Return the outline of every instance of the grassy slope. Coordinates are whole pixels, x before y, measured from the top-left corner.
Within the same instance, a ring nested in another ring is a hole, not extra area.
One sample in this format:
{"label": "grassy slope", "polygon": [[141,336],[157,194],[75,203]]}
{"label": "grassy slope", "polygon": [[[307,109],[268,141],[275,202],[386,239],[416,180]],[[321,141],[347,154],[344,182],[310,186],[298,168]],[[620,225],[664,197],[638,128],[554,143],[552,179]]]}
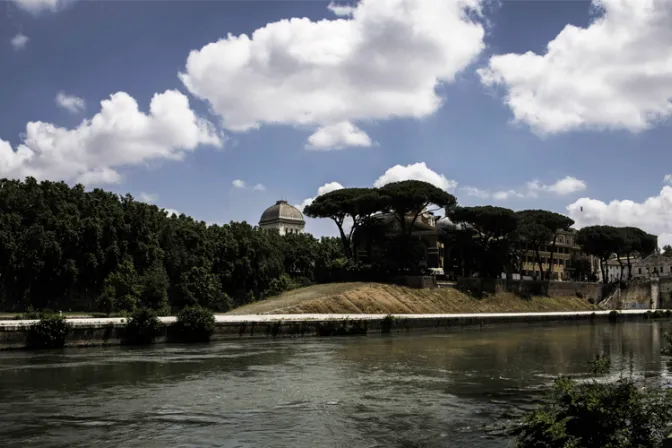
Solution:
{"label": "grassy slope", "polygon": [[409,314],[434,313],[510,312],[577,311],[595,309],[586,300],[573,297],[550,298],[546,297],[535,297],[530,300],[525,300],[508,293],[497,294],[483,299],[475,299],[452,288],[432,289],[421,290],[375,283],[338,283],[311,286],[287,292],[281,295],[235,309],[229,314],[275,314],[326,313],[386,313]]}

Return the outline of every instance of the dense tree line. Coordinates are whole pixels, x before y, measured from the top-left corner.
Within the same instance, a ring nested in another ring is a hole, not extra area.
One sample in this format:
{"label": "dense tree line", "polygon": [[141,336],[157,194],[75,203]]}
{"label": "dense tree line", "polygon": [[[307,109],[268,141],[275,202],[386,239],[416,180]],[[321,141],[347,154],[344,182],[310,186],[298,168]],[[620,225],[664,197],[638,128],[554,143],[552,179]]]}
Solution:
{"label": "dense tree line", "polygon": [[[343,250],[349,259],[355,260],[354,246],[363,239],[366,247],[377,245],[386,249],[387,272],[412,271],[417,257],[414,245],[418,242],[410,237],[414,224],[425,209],[432,205],[445,210],[451,224],[442,228],[440,234],[447,250],[446,267],[459,275],[466,276],[499,277],[504,271],[508,274],[521,273],[524,256],[531,253],[543,279],[552,279],[554,262],[558,249],[558,238],[562,233],[570,230],[575,223],[572,219],[561,214],[545,210],[528,210],[516,211],[491,205],[467,207],[458,206],[455,197],[425,182],[411,180],[392,183],[379,188],[347,188],[321,195],[303,211],[311,217],[332,219],[338,227]],[[606,261],[614,256],[621,264],[622,278],[632,276],[632,260],[637,257],[643,257],[656,250],[657,238],[637,228],[629,227],[592,226],[578,231],[577,240],[583,252],[598,258],[606,281]],[[575,257],[571,261],[573,275],[579,280],[594,274],[588,259]],[[387,229],[375,218],[381,214],[392,215],[397,225],[396,237],[386,237]],[[672,247],[665,251],[672,254]]]}
{"label": "dense tree line", "polygon": [[50,309],[55,310],[118,311],[144,307],[166,312],[190,305],[199,305],[222,311],[305,283],[326,281],[342,263],[343,254],[340,241],[334,238],[316,239],[307,234],[281,236],[273,232],[261,231],[244,222],[209,226],[184,215],[172,216],[156,206],[135,201],[131,195],[121,196],[98,189],[87,191],[80,185],[71,187],[63,183],[41,182],[28,178],[24,181],[0,180],[0,311],[16,311]]}

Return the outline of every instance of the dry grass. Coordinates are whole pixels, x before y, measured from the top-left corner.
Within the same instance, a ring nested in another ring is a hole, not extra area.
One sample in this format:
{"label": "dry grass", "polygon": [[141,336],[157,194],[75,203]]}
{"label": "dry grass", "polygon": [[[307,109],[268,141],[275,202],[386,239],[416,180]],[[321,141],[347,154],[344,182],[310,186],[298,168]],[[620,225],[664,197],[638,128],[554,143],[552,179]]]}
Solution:
{"label": "dry grass", "polygon": [[421,290],[376,283],[337,283],[306,287],[233,310],[230,314],[300,314],[305,313],[404,314],[463,313],[492,312],[531,312],[576,311],[597,309],[585,300],[574,297],[537,297],[527,300],[510,293],[501,293],[478,299],[469,296],[453,288],[429,289]]}

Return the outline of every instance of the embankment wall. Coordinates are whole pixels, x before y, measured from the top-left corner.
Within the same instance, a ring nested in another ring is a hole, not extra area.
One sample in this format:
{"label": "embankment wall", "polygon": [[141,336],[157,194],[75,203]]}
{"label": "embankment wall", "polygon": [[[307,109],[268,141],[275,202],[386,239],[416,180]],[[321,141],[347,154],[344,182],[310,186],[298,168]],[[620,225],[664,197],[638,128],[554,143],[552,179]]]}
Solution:
{"label": "embankment wall", "polygon": [[457,283],[458,289],[472,292],[477,291],[481,291],[493,294],[499,292],[511,292],[521,294],[527,294],[535,296],[543,295],[547,295],[551,297],[570,297],[580,295],[586,299],[593,298],[597,304],[602,298],[604,289],[604,285],[600,283],[576,282],[545,281],[525,280],[514,280],[470,278],[458,278]]}
{"label": "embankment wall", "polygon": [[[496,325],[540,324],[551,323],[555,324],[604,321],[609,320],[609,312],[605,311],[591,312],[524,313],[425,315],[397,315],[393,316],[373,315],[282,315],[250,316],[217,316],[216,328],[212,337],[212,341],[251,338],[267,338],[354,335],[409,332],[415,330],[442,331],[473,327],[484,327]],[[120,345],[124,343],[126,322],[122,319],[110,318],[108,319],[71,319],[72,329],[66,340],[66,346],[75,347],[110,345]],[[30,325],[37,321],[0,321],[0,350],[25,349]],[[174,317],[160,318],[166,324],[156,343],[170,342],[169,325],[175,321]],[[619,316],[619,320],[631,320],[642,319],[645,311],[639,310],[622,311]]]}

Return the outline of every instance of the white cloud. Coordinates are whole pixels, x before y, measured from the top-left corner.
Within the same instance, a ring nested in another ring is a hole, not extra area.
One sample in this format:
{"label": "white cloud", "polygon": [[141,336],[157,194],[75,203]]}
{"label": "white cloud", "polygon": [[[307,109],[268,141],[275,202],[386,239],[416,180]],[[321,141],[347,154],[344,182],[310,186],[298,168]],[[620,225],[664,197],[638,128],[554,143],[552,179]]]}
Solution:
{"label": "white cloud", "polygon": [[487,67],[478,70],[482,82],[487,86],[502,85],[507,91],[505,101],[512,111],[517,122],[527,123],[537,134],[550,134],[579,129],[623,129],[634,132],[645,130],[672,115],[672,15],[672,3],[668,0],[593,0],[593,5],[604,12],[586,28],[568,25],[549,43],[545,55],[531,53],[496,55],[491,58]]}
{"label": "white cloud", "polygon": [[21,33],[17,33],[10,41],[10,43],[14,49],[14,50],[18,51],[24,49],[27,44],[29,40],[29,38]]}
{"label": "white cloud", "polygon": [[371,140],[367,134],[356,126],[349,122],[341,122],[336,124],[321,127],[308,138],[308,142],[306,148],[312,150],[322,150],[341,149],[345,147],[350,147],[357,146],[368,147],[372,144]]}
{"label": "white cloud", "polygon": [[246,183],[242,180],[240,179],[236,179],[232,181],[232,185],[236,188],[240,189],[244,189],[246,187]]}
{"label": "white cloud", "polygon": [[262,184],[258,183],[253,188],[254,191],[266,191],[266,187]]}
{"label": "white cloud", "polygon": [[61,91],[57,95],[55,99],[56,104],[60,107],[63,108],[72,113],[77,113],[83,111],[85,108],[85,101],[81,98],[73,95],[69,95]]}
{"label": "white cloud", "polygon": [[550,185],[543,184],[536,180],[528,183],[527,186],[527,190],[532,193],[543,191],[550,192],[559,195],[566,195],[585,190],[587,186],[586,182],[570,176],[568,176]]}
{"label": "white cloud", "polygon": [[327,8],[333,12],[337,16],[341,17],[352,16],[356,8],[354,6],[337,4],[333,2],[330,2]]}
{"label": "white cloud", "polygon": [[540,193],[551,193],[559,196],[563,196],[585,190],[587,186],[586,182],[570,176],[567,176],[552,184],[543,184],[538,180],[534,180],[526,183],[522,188],[505,190],[492,192],[469,186],[461,187],[460,190],[471,196],[482,198],[491,198],[495,200],[503,201],[513,198],[534,198],[538,197]]}
{"label": "white cloud", "polygon": [[[197,97],[208,101],[213,111],[220,116],[224,127],[235,132],[258,128],[264,124],[305,125],[328,129],[345,122],[352,124],[361,121],[404,117],[419,118],[434,114],[444,99],[437,94],[438,85],[454,82],[456,76],[474,61],[484,47],[484,27],[473,20],[466,10],[480,11],[481,0],[361,0],[352,11],[352,16],[314,22],[306,18],[296,18],[270,23],[250,35],[228,36],[189,53],[184,71],[178,75],[190,92]],[[321,135],[319,129],[313,139]]]}
{"label": "white cloud", "polygon": [[407,180],[417,180],[427,182],[437,187],[447,191],[452,191],[458,186],[456,181],[447,179],[444,175],[439,174],[427,167],[424,161],[419,163],[411,164],[406,166],[396,165],[390,168],[374,182],[374,186],[379,188],[389,183]]}
{"label": "white cloud", "polygon": [[101,102],[101,111],[74,129],[62,128],[50,123],[40,122],[28,122],[22,143],[14,150],[8,142],[0,140],[0,177],[19,178],[30,176],[40,179],[50,179],[80,182],[86,184],[117,183],[122,179],[117,169],[124,166],[140,165],[159,160],[181,160],[187,152],[193,151],[200,145],[222,146],[222,142],[211,123],[199,117],[191,110],[187,97],[177,91],[169,90],[163,93],[154,95],[147,114],[140,111],[137,102],[125,92],[117,92]]}
{"label": "white cloud", "polygon": [[148,203],[153,203],[157,201],[158,199],[158,195],[150,193],[141,192],[138,197],[140,201]]}
{"label": "white cloud", "polygon": [[55,12],[66,3],[66,0],[12,0],[17,6],[26,11],[32,14],[38,14],[44,11],[48,11]]}
{"label": "white cloud", "polygon": [[642,202],[637,202],[630,200],[615,200],[608,203],[599,200],[587,198],[582,198],[567,206],[567,210],[570,217],[575,220],[577,228],[594,225],[631,226],[638,227],[650,233],[660,236],[659,244],[667,244],[660,241],[672,241],[672,186],[664,186],[658,195],[650,197]]}
{"label": "white cloud", "polygon": [[315,198],[324,194],[344,188],[344,186],[337,182],[331,182],[325,184],[318,188],[316,197],[307,198],[300,204],[294,206],[299,209],[302,213],[304,208],[312,203],[315,199]]}
{"label": "white cloud", "polygon": [[475,187],[465,186],[466,187],[461,187],[460,190],[469,196],[471,196],[481,198],[489,198],[490,194],[487,190],[483,190]]}
{"label": "white cloud", "polygon": [[672,184],[672,174],[666,174],[664,178],[664,183],[668,184]]}

